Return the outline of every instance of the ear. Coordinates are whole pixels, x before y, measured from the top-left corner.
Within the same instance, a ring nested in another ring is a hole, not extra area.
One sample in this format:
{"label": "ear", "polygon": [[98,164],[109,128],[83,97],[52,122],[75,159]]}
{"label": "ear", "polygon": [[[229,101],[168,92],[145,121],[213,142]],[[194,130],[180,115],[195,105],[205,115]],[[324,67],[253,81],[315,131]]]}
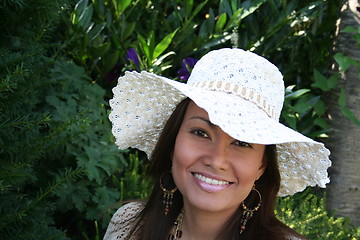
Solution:
{"label": "ear", "polygon": [[262,176],[265,171],[266,167],[266,165],[262,164],[258,170],[258,174],[256,178],[257,181],[261,176]]}

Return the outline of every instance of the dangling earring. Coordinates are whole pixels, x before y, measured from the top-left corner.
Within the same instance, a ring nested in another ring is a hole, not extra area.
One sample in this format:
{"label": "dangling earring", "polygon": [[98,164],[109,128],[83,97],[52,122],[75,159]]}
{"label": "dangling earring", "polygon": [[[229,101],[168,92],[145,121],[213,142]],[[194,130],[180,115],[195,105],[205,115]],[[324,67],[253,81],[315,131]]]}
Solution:
{"label": "dangling earring", "polygon": [[175,186],[173,189],[169,190],[164,187],[163,183],[163,179],[167,173],[170,173],[171,176],[171,172],[166,172],[162,174],[160,178],[160,186],[163,192],[163,203],[165,206],[164,214],[166,215],[169,213],[171,205],[173,204],[173,194],[177,191],[177,187]]}
{"label": "dangling earring", "polygon": [[243,207],[243,212],[242,216],[240,220],[240,235],[245,229],[246,223],[247,223],[249,219],[253,216],[254,212],[258,210],[260,208],[262,201],[260,192],[255,188],[255,183],[251,191],[255,191],[258,195],[259,197],[259,201],[257,205],[253,209],[249,209],[244,203],[244,200],[241,204],[242,209]]}

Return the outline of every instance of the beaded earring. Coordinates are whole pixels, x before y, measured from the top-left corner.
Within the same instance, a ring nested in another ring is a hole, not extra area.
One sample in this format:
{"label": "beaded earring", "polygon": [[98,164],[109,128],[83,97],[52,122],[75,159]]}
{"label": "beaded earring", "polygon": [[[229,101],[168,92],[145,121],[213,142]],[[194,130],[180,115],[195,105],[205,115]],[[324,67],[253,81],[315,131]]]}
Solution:
{"label": "beaded earring", "polygon": [[165,188],[163,183],[164,181],[163,177],[164,178],[166,178],[166,174],[170,174],[171,181],[173,181],[171,172],[166,172],[162,174],[160,178],[160,188],[162,189],[163,193],[163,204],[165,205],[164,214],[166,215],[169,213],[171,205],[173,204],[173,196],[176,191],[177,191],[177,187],[176,186],[173,188],[169,190]]}
{"label": "beaded earring", "polygon": [[249,209],[244,203],[243,201],[241,204],[242,209],[243,207],[243,212],[242,216],[240,220],[240,234],[245,230],[246,226],[246,225],[249,220],[253,215],[255,211],[256,211],[260,208],[262,201],[260,192],[255,188],[255,183],[253,187],[251,190],[256,192],[257,193],[259,197],[259,201],[257,205],[253,209]]}

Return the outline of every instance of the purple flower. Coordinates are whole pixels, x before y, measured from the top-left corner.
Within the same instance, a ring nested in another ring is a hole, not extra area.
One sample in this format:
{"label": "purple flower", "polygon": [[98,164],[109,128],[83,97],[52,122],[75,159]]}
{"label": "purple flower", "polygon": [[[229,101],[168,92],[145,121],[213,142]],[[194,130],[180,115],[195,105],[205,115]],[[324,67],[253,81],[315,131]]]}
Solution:
{"label": "purple flower", "polygon": [[189,57],[182,60],[182,66],[177,72],[181,80],[186,81],[187,81],[190,75],[191,71],[198,60],[190,57]]}
{"label": "purple flower", "polygon": [[133,62],[134,62],[135,65],[139,66],[140,64],[138,56],[134,48],[129,48],[131,49],[127,50],[127,60],[129,60]]}

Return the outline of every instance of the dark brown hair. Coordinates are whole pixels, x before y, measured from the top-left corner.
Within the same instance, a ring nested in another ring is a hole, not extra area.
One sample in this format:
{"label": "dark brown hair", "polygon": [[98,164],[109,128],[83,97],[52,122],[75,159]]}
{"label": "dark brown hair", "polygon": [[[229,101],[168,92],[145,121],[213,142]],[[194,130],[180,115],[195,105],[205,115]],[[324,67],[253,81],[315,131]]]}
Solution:
{"label": "dark brown hair", "polygon": [[[186,97],[176,108],[165,125],[150,160],[152,164],[149,169],[149,174],[155,181],[154,187],[145,207],[140,216],[139,223],[141,223],[141,227],[137,226],[135,231],[140,231],[141,239],[150,240],[167,239],[169,233],[173,225],[183,206],[183,199],[180,191],[175,191],[173,204],[168,215],[164,216],[164,206],[162,201],[163,193],[158,183],[162,174],[171,170],[172,161],[171,158],[177,135],[185,114],[190,99]],[[274,212],[276,197],[280,184],[280,176],[277,164],[276,149],[276,145],[267,145],[265,150],[263,162],[265,169],[264,173],[256,182],[256,187],[261,194],[262,198],[262,204],[260,208],[247,223],[245,231],[240,235],[239,231],[240,227],[240,220],[242,213],[240,206],[237,210],[225,225],[217,239],[260,239],[285,240],[292,236],[304,239],[299,234],[285,225],[275,217]],[[259,199],[255,194],[250,194],[244,203],[248,206],[254,206]]]}

